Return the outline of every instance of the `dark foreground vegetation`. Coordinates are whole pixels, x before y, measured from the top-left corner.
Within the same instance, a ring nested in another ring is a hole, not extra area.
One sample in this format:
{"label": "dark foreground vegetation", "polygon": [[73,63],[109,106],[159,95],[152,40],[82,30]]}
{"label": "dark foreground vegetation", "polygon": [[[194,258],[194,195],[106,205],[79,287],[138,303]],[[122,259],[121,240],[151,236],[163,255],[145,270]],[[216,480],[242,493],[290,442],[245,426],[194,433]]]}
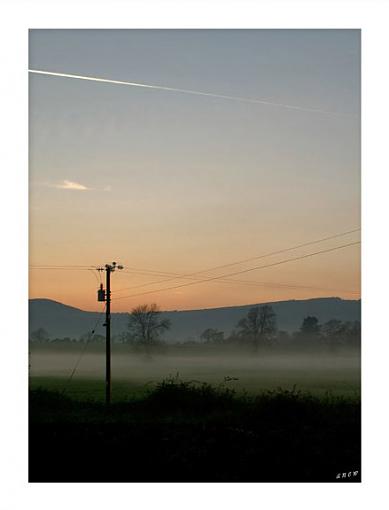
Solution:
{"label": "dark foreground vegetation", "polygon": [[237,395],[229,389],[170,378],[159,384],[145,397],[112,404],[108,410],[102,402],[73,400],[59,393],[40,389],[30,390],[29,473],[30,482],[330,482],[360,482],[360,401],[355,398],[334,397],[329,395],[320,398],[296,391],[270,391],[254,397]]}

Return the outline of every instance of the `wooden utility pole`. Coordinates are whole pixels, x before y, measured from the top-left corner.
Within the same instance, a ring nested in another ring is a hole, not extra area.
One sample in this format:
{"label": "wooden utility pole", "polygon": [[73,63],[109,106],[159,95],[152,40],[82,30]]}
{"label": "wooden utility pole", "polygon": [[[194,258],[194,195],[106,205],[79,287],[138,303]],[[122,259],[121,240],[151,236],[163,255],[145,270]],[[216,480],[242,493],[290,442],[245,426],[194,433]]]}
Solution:
{"label": "wooden utility pole", "polygon": [[118,269],[123,269],[123,266],[115,264],[117,263],[112,261],[112,264],[106,264],[104,269],[102,268],[97,268],[98,271],[106,270],[106,290],[103,289],[103,284],[100,285],[100,289],[98,291],[98,301],[106,301],[106,318],[104,326],[106,327],[106,366],[105,389],[105,396],[106,404],[109,405],[111,401],[111,273]]}
{"label": "wooden utility pole", "polygon": [[106,330],[106,375],[105,386],[106,404],[109,405],[111,400],[111,341],[110,320],[111,322],[110,313],[111,296],[110,283],[110,279],[111,273],[114,269],[111,265],[107,264],[105,265],[106,273],[106,320],[105,324]]}

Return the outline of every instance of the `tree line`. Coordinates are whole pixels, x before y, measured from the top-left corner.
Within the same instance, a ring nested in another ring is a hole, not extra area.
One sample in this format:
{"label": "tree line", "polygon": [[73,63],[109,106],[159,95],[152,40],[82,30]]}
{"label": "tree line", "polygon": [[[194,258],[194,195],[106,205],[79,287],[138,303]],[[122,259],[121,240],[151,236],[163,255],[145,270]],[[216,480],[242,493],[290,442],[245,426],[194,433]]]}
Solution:
{"label": "tree line", "polygon": [[[200,334],[200,340],[202,344],[224,345],[231,344],[248,348],[256,352],[262,349],[279,346],[286,347],[311,347],[324,346],[334,349],[341,347],[360,348],[361,328],[360,321],[341,321],[337,319],[330,320],[322,324],[316,316],[308,316],[304,318],[299,329],[292,333],[277,329],[277,317],[271,305],[258,305],[251,308],[246,315],[240,319],[231,333],[227,335],[222,331],[215,328],[207,328]],[[163,336],[171,327],[171,321],[163,317],[162,313],[156,304],[135,306],[128,315],[128,330],[113,337],[113,342],[129,344],[144,350],[148,354],[153,348],[164,345]],[[86,333],[77,339],[67,337],[50,339],[48,332],[41,327],[30,333],[30,341],[37,343],[71,343],[80,342],[103,343],[106,338],[102,335]]]}
{"label": "tree line", "polygon": [[262,348],[279,347],[312,347],[325,346],[333,349],[341,347],[349,347],[360,348],[361,326],[360,321],[342,321],[334,318],[322,324],[316,316],[308,316],[304,318],[299,329],[292,333],[278,329],[276,314],[270,305],[254,306],[249,310],[246,317],[242,318],[237,324],[235,329],[227,336],[222,331],[212,328],[207,329],[199,336],[205,344],[234,344],[247,346],[256,351]]}

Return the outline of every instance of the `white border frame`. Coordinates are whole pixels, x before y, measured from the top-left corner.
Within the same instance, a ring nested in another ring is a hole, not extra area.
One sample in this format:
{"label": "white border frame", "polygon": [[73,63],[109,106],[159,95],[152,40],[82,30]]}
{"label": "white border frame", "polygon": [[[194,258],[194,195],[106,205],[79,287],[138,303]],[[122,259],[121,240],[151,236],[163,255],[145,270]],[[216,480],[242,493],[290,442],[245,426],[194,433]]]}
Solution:
{"label": "white border frame", "polygon": [[[387,244],[382,226],[387,207],[388,160],[387,133],[388,106],[386,96],[389,89],[387,63],[389,9],[386,0],[266,1],[179,0],[166,2],[156,0],[142,1],[53,1],[3,0],[0,15],[2,22],[0,51],[1,55],[2,143],[1,165],[3,182],[1,187],[2,251],[2,304],[1,380],[0,487],[0,509],[62,509],[91,507],[97,510],[112,506],[116,509],[132,507],[139,509],[155,507],[198,509],[200,505],[221,508],[275,508],[328,510],[329,505],[336,509],[376,507],[385,501],[387,446],[386,370],[389,358],[385,319],[387,315],[385,283]],[[362,201],[363,365],[363,484],[281,484],[222,484],[141,484],[27,484],[27,342],[28,220],[27,86],[28,28],[362,28],[363,139],[362,144]]]}

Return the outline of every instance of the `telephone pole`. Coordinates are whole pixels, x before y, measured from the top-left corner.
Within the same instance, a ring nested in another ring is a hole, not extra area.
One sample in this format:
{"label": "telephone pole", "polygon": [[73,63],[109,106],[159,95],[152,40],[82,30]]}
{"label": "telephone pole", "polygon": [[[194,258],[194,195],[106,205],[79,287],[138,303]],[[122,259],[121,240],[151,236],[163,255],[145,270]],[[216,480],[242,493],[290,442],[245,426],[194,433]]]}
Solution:
{"label": "telephone pole", "polygon": [[111,294],[110,285],[110,279],[112,268],[112,266],[106,264],[105,269],[106,267],[106,319],[105,323],[106,331],[106,376],[105,385],[106,405],[110,404],[111,398],[111,336],[110,325],[111,321],[110,314]]}
{"label": "telephone pole", "polygon": [[105,389],[105,400],[107,405],[109,405],[111,401],[111,273],[118,269],[123,269],[123,266],[115,264],[117,263],[112,261],[112,264],[105,264],[105,268],[98,268],[98,271],[106,271],[106,290],[103,289],[103,284],[100,285],[100,289],[98,291],[98,301],[106,301],[106,318],[104,326],[106,327],[106,366]]}

